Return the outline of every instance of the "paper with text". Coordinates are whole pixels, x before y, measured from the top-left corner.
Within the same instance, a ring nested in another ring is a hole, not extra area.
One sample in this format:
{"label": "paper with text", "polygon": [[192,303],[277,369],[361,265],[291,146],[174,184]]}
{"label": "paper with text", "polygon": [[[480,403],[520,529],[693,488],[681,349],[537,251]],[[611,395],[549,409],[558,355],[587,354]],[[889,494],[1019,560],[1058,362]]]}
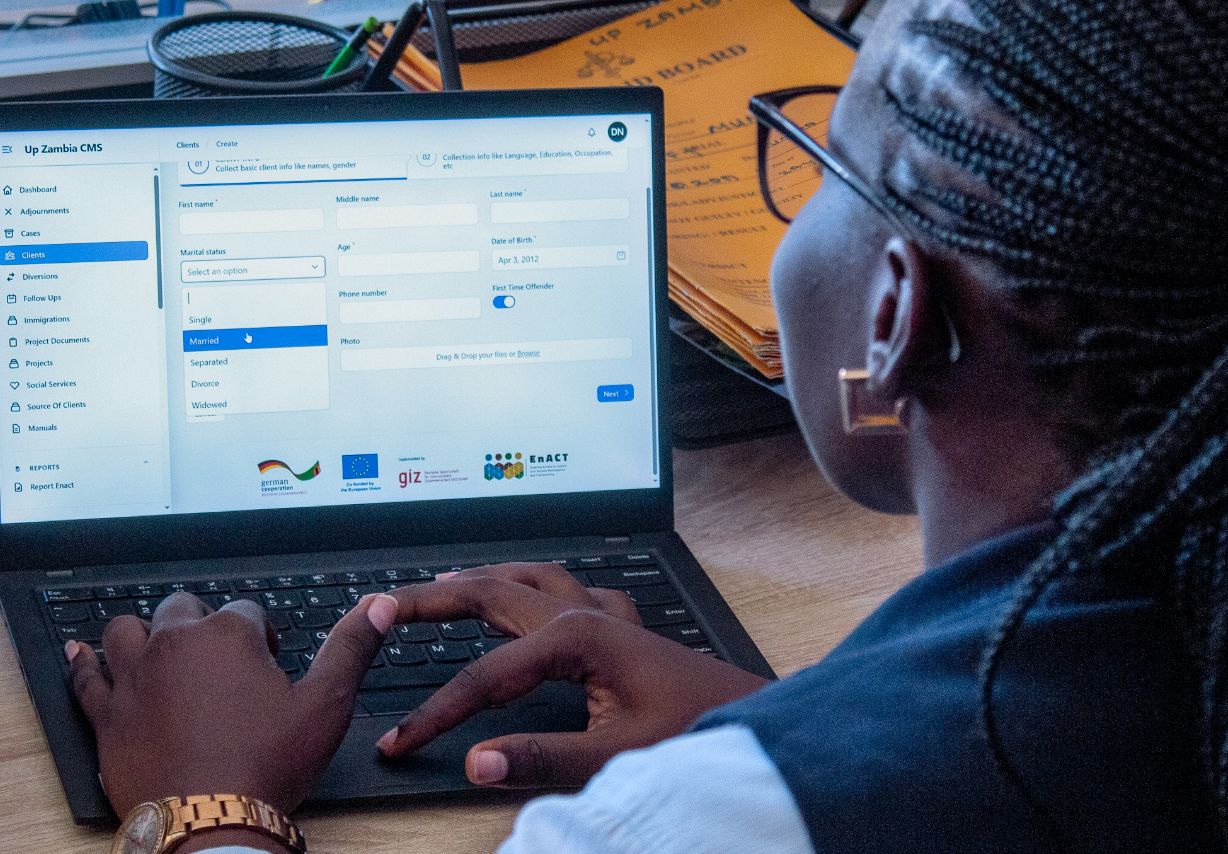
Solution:
{"label": "paper with text", "polygon": [[[767,211],[759,191],[757,171],[757,130],[747,108],[751,95],[795,86],[844,83],[856,57],[854,50],[817,25],[787,0],[671,0],[527,57],[464,66],[463,79],[467,89],[491,89],[618,85],[658,85],[666,92],[666,143],[671,297],[769,378],[782,375],[776,322],[769,287],[770,262],[786,228]],[[411,50],[398,67],[402,78],[428,84],[434,80],[422,55]]]}

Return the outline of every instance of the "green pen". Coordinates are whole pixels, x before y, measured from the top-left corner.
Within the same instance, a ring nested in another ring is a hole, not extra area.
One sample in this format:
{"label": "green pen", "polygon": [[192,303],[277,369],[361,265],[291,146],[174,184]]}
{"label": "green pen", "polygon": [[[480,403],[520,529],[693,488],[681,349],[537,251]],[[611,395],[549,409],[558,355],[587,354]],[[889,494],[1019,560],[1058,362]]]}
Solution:
{"label": "green pen", "polygon": [[352,61],[357,53],[379,26],[379,21],[374,17],[368,17],[364,23],[355,31],[346,44],[324,72],[323,77],[327,78],[346,68]]}

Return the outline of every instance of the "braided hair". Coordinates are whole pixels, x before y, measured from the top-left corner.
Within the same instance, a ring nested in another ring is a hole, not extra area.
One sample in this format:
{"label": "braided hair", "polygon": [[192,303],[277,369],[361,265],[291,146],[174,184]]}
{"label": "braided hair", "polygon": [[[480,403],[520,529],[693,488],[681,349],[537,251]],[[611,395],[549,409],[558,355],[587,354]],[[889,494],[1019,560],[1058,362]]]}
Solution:
{"label": "braided hair", "polygon": [[1200,756],[1221,847],[1228,841],[1228,98],[1228,4],[1221,0],[965,0],[967,19],[915,17],[908,30],[952,63],[961,79],[995,106],[991,117],[978,118],[945,103],[886,92],[893,114],[919,148],[972,178],[976,190],[920,187],[902,190],[882,176],[888,202],[902,219],[938,243],[994,261],[1019,304],[1057,305],[1071,328],[1032,349],[1036,370],[1057,389],[1079,374],[1098,397],[1089,404],[1113,416],[1090,451],[1089,469],[1056,501],[1057,536],[1021,578],[1017,594],[987,641],[980,673],[982,725],[999,769],[1047,823],[1059,848],[1062,835],[1005,755],[993,708],[994,683],[1006,650],[1032,607],[1063,574],[1146,572],[1130,555],[1159,555],[1166,570],[1163,588],[1181,629],[1198,706]]}

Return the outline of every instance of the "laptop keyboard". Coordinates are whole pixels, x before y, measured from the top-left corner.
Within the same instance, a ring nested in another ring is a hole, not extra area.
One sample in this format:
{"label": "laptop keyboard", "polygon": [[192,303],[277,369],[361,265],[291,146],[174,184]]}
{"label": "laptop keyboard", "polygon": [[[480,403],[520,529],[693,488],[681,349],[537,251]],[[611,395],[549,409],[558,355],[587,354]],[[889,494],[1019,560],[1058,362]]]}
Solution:
{"label": "laptop keyboard", "polygon": [[[463,566],[434,566],[284,575],[141,582],[89,587],[66,586],[38,590],[54,635],[60,644],[72,639],[89,644],[102,656],[101,636],[109,620],[125,614],[150,619],[162,600],[178,590],[193,593],[215,609],[238,599],[249,599],[264,606],[279,639],[278,663],[293,681],[304,676],[334,624],[364,595],[432,581],[437,574],[467,568]],[[357,714],[406,713],[471,662],[510,639],[481,620],[459,620],[445,623],[416,623],[394,627],[364,680]],[[585,586],[621,590],[631,597],[645,626],[658,634],[715,657],[716,653],[652,553],[619,554],[545,559],[570,571]]]}

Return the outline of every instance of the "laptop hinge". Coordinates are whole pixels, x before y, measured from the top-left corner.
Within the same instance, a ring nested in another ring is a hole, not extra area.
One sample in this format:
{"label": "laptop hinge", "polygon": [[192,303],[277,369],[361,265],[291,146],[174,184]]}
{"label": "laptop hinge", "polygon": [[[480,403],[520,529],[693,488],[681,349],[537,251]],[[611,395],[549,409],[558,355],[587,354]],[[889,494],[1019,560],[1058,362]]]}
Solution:
{"label": "laptop hinge", "polygon": [[60,579],[58,578],[72,578],[75,574],[74,570],[70,569],[65,569],[61,570],[46,571],[45,574],[48,578]]}
{"label": "laptop hinge", "polygon": [[629,543],[631,540],[631,536],[610,536],[603,539],[608,544],[613,545]]}

